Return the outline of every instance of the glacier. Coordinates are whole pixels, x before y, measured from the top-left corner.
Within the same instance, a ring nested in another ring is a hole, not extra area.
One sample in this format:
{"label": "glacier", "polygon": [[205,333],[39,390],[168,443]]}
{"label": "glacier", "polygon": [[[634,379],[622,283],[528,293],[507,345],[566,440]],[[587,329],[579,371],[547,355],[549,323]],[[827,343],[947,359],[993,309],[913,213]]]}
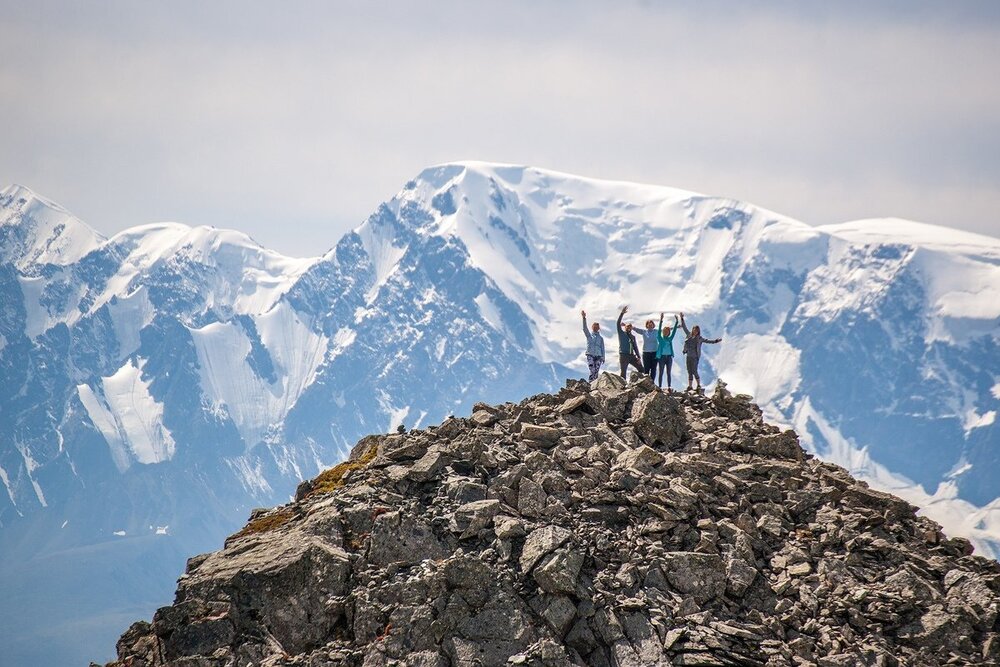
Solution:
{"label": "glacier", "polygon": [[538,168],[462,161],[426,168],[323,256],[288,259],[238,232],[170,223],[137,226],[106,239],[62,207],[18,185],[0,191],[0,482],[0,558],[6,567],[0,578],[0,639],[13,663],[52,664],[103,658],[127,620],[166,603],[186,556],[213,548],[244,521],[251,508],[287,500],[298,480],[338,461],[360,436],[470,412],[473,401],[501,402],[554,388],[586,373],[578,311],[603,324],[609,353],[614,349],[612,325],[622,304],[631,304],[633,322],[679,312],[724,342],[702,359],[704,380],[723,377],[732,389],[755,395],[772,421],[795,427],[811,451],[918,505],[952,534],[970,538],[981,553],[995,556],[1000,545],[1000,433],[994,416],[1000,407],[1000,239],[886,218],[813,227],[748,203],[666,187],[590,179]]}

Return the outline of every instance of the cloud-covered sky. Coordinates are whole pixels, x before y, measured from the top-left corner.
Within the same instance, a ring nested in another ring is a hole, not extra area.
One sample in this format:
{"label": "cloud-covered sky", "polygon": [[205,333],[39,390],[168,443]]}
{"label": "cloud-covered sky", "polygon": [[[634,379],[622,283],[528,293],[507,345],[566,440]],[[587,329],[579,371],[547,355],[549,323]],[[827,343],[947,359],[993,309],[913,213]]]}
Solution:
{"label": "cloud-covered sky", "polygon": [[21,183],[61,203],[105,234],[146,222],[169,220],[241,229],[266,246],[297,256],[321,253],[427,165],[463,158],[527,164],[598,177],[662,184],[743,199],[815,224],[878,216],[898,216],[1000,236],[1000,2],[555,2],[252,2],[0,1],[0,184]]}

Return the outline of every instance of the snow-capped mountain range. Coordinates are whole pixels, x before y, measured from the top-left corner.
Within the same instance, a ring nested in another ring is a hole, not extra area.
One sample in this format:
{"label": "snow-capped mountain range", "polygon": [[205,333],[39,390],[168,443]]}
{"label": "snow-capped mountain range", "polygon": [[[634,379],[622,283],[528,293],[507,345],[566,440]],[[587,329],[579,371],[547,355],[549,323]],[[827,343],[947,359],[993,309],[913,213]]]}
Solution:
{"label": "snow-capped mountain range", "polygon": [[[585,373],[579,310],[603,324],[609,356],[614,356],[613,320],[626,302],[634,322],[680,311],[723,345],[705,349],[703,380],[721,376],[735,390],[753,394],[772,420],[794,426],[815,452],[920,505],[953,535],[965,535],[990,555],[1000,542],[1000,430],[1000,240],[902,220],[883,219],[813,227],[749,204],[670,188],[594,180],[534,168],[468,162],[429,167],[321,258],[293,259],[268,250],[238,232],[164,224],[140,226],[106,239],[57,205],[18,185],[0,192],[0,557],[3,563],[0,638],[17,655],[58,662],[60,636],[85,635],[106,652],[124,621],[167,602],[184,557],[216,546],[257,505],[286,500],[298,480],[336,462],[359,436],[467,413],[475,401],[516,400]],[[150,590],[136,584],[149,571],[161,573],[162,586]],[[84,600],[90,588],[102,591],[69,611],[59,592]],[[30,643],[50,634],[47,658],[31,653]]]}

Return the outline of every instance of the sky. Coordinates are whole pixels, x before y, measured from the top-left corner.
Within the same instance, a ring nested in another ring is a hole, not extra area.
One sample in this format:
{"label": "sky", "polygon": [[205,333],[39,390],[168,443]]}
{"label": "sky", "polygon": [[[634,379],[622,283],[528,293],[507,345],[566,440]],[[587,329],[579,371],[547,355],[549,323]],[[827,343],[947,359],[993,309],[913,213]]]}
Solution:
{"label": "sky", "polygon": [[320,255],[426,166],[454,160],[482,160],[537,166],[594,177],[659,184],[745,200],[815,225],[890,215],[1000,236],[1000,2],[777,2],[519,2],[229,2],[0,1],[0,187],[17,182],[65,206],[103,234],[158,220],[236,228],[286,255]]}

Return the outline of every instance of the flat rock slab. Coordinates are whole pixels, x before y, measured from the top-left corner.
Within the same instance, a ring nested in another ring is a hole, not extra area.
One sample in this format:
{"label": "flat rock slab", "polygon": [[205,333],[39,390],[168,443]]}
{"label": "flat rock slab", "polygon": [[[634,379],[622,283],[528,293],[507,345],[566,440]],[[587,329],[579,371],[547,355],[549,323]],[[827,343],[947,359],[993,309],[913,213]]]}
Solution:
{"label": "flat rock slab", "polygon": [[521,425],[521,430],[520,434],[523,438],[539,442],[553,444],[561,438],[561,431],[556,428],[548,426],[525,423]]}
{"label": "flat rock slab", "polygon": [[408,518],[404,522],[401,513],[397,511],[378,516],[372,529],[368,558],[371,563],[378,565],[387,565],[391,563],[416,564],[428,559],[442,558],[448,553],[443,544],[439,541],[430,527],[422,522]]}
{"label": "flat rock slab", "polygon": [[545,555],[564,544],[571,536],[571,532],[559,526],[549,525],[537,529],[531,532],[525,541],[520,560],[521,570],[525,573],[530,572],[537,562]]}
{"label": "flat rock slab", "polygon": [[665,554],[661,557],[664,573],[670,585],[679,592],[691,595],[697,604],[702,604],[723,594],[726,587],[725,565],[719,555],[690,552],[674,552]]}

